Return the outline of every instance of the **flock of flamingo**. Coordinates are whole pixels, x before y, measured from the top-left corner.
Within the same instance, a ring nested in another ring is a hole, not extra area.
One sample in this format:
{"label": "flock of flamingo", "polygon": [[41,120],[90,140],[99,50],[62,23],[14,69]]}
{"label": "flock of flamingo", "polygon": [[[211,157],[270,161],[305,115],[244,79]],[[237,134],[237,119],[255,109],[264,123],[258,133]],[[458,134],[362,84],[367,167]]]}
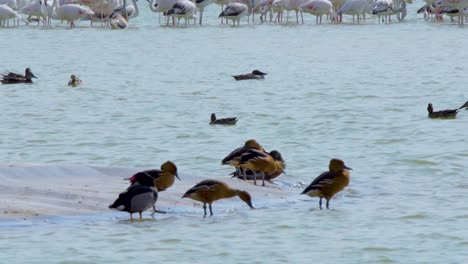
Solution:
{"label": "flock of flamingo", "polygon": [[[203,11],[209,5],[214,3],[221,6],[221,12],[219,16],[221,23],[227,23],[230,19],[235,26],[239,26],[241,18],[247,17],[247,22],[255,22],[255,14],[259,15],[260,22],[288,23],[289,11],[294,11],[296,23],[304,23],[303,12],[316,16],[316,23],[321,23],[324,15],[330,23],[341,23],[344,15],[352,16],[352,23],[361,23],[367,14],[378,16],[378,22],[390,23],[393,15],[398,21],[403,20],[407,13],[406,5],[414,0],[192,0],[147,0],[151,11],[162,14],[166,17],[166,25],[179,26],[180,19],[184,19],[186,28],[190,19],[202,26],[203,20]],[[75,27],[75,20],[89,20],[91,25],[95,22],[99,22],[104,26],[108,26],[114,29],[122,29],[128,27],[128,20],[139,15],[137,0],[131,0],[132,3],[127,3],[127,0],[33,0],[33,2],[26,2],[29,0],[0,0],[0,27],[10,27],[10,20],[13,27],[19,25],[21,20],[28,25],[32,20],[46,27],[51,27],[52,20],[66,21],[71,28]],[[441,20],[444,15],[451,17],[452,21],[458,17],[458,24],[464,25],[465,16],[468,12],[468,0],[425,0],[425,5],[419,9],[417,13],[423,13],[426,20],[431,19]],[[283,16],[286,10],[286,21],[284,21]]]}

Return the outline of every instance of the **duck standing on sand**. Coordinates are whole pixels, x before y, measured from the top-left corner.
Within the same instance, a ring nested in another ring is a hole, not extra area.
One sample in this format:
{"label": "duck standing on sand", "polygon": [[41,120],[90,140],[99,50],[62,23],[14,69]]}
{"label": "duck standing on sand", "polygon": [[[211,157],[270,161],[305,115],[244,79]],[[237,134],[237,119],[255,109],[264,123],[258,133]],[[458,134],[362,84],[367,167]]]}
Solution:
{"label": "duck standing on sand", "polygon": [[[238,172],[240,173],[240,169],[239,165],[241,156],[246,152],[251,149],[256,149],[260,151],[265,152],[265,151],[261,145],[255,140],[254,139],[250,139],[245,142],[243,146],[236,149],[229,154],[222,160],[221,164],[224,165],[229,165],[235,167]],[[244,169],[243,173],[244,171],[243,179],[246,180],[246,174]]]}
{"label": "duck standing on sand", "polygon": [[429,103],[427,109],[429,118],[452,118],[452,119],[456,118],[457,115],[460,110],[464,108],[468,109],[468,101],[467,101],[460,107],[456,109],[452,109],[437,111],[435,111],[434,112],[432,103]]}
{"label": "duck standing on sand", "polygon": [[[136,173],[128,179],[133,187],[134,186],[142,185],[143,186],[153,187],[159,192],[165,191],[168,188],[172,186],[176,177],[180,181],[178,174],[176,165],[171,161],[167,161],[161,165],[161,170],[153,169],[155,170],[148,170]],[[153,206],[154,211],[160,213],[164,213],[166,212],[158,210]]]}
{"label": "duck standing on sand", "polygon": [[210,125],[218,124],[223,125],[235,125],[238,120],[237,117],[223,118],[217,119],[215,113],[213,113],[212,112],[211,117]]}
{"label": "duck standing on sand", "polygon": [[68,83],[68,86],[75,87],[81,84],[82,82],[83,81],[79,79],[76,75],[72,74]]}
{"label": "duck standing on sand", "polygon": [[[269,181],[270,182],[274,179],[281,175],[284,171],[286,167],[286,164],[279,151],[274,150],[269,153],[269,154],[274,160],[277,170],[274,172],[265,174],[265,180]],[[243,179],[244,175],[244,170],[245,172],[247,181],[248,180],[254,180],[254,172],[241,168],[230,174],[233,176],[230,178],[236,178]]]}
{"label": "duck standing on sand", "polygon": [[131,186],[123,192],[119,194],[119,196],[113,204],[109,205],[109,208],[127,212],[130,213],[131,220],[133,220],[133,213],[139,212],[140,221],[142,218],[142,212],[147,210],[152,207],[154,208],[154,204],[156,203],[158,196],[157,191],[152,187],[138,185],[136,186]]}
{"label": "duck standing on sand", "polygon": [[248,205],[251,209],[255,209],[251,201],[251,197],[249,193],[245,191],[233,189],[223,182],[215,180],[204,180],[193,187],[186,192],[181,198],[190,198],[197,201],[203,202],[204,214],[205,218],[207,214],[206,205],[207,203],[209,206],[210,214],[213,215],[212,208],[212,203],[217,200],[225,198],[229,198],[237,196]]}
{"label": "duck standing on sand", "polygon": [[5,74],[1,74],[0,77],[0,82],[3,84],[8,84],[27,83],[32,83],[32,78],[38,78],[31,72],[30,68],[26,68],[25,70],[25,74],[23,75],[11,72],[9,72]]}
{"label": "duck standing on sand", "polygon": [[255,149],[251,149],[246,152],[240,157],[239,166],[245,173],[248,169],[253,172],[253,178],[255,186],[256,184],[256,179],[257,174],[260,174],[262,178],[262,186],[265,186],[265,179],[267,174],[272,174],[278,171],[275,160],[271,155],[277,155],[279,159],[282,159],[281,154],[277,151],[273,151],[269,153],[265,153],[264,151],[260,151]]}
{"label": "duck standing on sand", "polygon": [[262,72],[258,70],[255,70],[251,72],[252,73],[237,75],[233,75],[233,78],[238,81],[241,80],[259,79],[264,79],[264,76],[268,74],[267,73]]}
{"label": "duck standing on sand", "polygon": [[342,190],[349,184],[350,180],[350,174],[348,170],[353,170],[346,166],[342,160],[336,159],[331,159],[329,166],[329,171],[327,171],[318,176],[301,194],[306,194],[311,197],[320,197],[319,204],[320,209],[322,209],[322,198],[326,198],[326,206],[329,210],[329,201],[334,195]]}

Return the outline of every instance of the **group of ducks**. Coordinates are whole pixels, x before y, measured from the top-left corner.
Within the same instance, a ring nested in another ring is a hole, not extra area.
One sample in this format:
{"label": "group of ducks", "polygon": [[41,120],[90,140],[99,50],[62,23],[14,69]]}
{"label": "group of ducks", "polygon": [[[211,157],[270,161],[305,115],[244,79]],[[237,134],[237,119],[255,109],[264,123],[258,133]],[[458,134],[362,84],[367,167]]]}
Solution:
{"label": "group of ducks", "polygon": [[[138,213],[141,220],[143,212],[153,207],[154,212],[166,213],[155,208],[155,204],[158,198],[158,193],[163,191],[172,186],[176,178],[180,180],[176,165],[171,161],[167,161],[161,165],[161,170],[148,170],[139,172],[128,178],[130,185],[108,208],[129,212],[131,221],[134,213]],[[285,163],[278,151],[266,152],[256,140],[252,139],[246,141],[243,146],[234,150],[221,161],[222,165],[229,165],[237,168],[232,176],[245,180],[253,180],[256,185],[256,177],[259,173],[262,178],[262,186],[265,186],[264,181],[270,181],[284,172]],[[328,210],[330,199],[337,193],[344,189],[350,182],[350,168],[346,166],[342,160],[332,159],[329,165],[329,170],[321,174],[301,193],[313,197],[320,197],[319,206],[322,210],[322,198],[326,199],[326,206]],[[252,203],[252,197],[248,192],[232,188],[220,180],[207,179],[197,184],[185,192],[182,198],[189,198],[203,203],[204,218],[207,214],[207,205],[211,215],[213,215],[212,204],[216,200],[238,196],[243,201],[252,209],[255,209]]]}
{"label": "group of ducks", "polygon": [[[38,78],[32,72],[30,68],[26,68],[25,70],[25,74],[14,73],[12,72],[8,72],[4,74],[0,74],[0,83],[3,84],[10,84],[29,83],[33,83],[31,78]],[[72,74],[68,83],[68,86],[74,87],[78,86],[83,83],[82,82],[76,75]]]}

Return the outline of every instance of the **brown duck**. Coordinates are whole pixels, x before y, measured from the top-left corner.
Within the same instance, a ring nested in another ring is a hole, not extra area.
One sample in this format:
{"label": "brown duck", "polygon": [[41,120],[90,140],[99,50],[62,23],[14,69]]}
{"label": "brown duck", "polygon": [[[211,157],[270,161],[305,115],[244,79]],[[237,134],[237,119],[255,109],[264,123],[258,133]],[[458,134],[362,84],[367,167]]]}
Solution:
{"label": "brown duck", "polygon": [[[271,173],[265,174],[265,180],[270,181],[271,183],[271,181],[285,172],[286,164],[279,151],[274,150],[269,153],[272,158],[274,159],[277,169],[274,173]],[[245,170],[241,168],[239,168],[239,169],[232,173],[231,172],[232,178],[236,178],[243,179],[244,175],[244,170],[245,172],[247,181],[248,180],[254,180],[254,173],[250,170]]]}
{"label": "brown duck", "polygon": [[207,214],[206,205],[209,205],[210,214],[213,215],[212,208],[212,203],[217,200],[237,196],[243,201],[252,209],[255,207],[252,204],[251,197],[249,193],[245,191],[233,189],[229,187],[226,183],[216,180],[204,180],[193,187],[186,192],[181,198],[190,198],[194,200],[199,201],[203,203],[204,213],[205,218]]}
{"label": "brown duck", "polygon": [[79,79],[76,75],[72,74],[68,83],[68,86],[74,87],[79,86],[82,82],[83,81]]}
{"label": "brown duck", "polygon": [[8,84],[27,83],[32,83],[32,78],[38,78],[31,72],[30,68],[26,68],[25,70],[25,74],[24,75],[11,72],[9,72],[5,74],[1,74],[0,77],[0,82],[3,84]]}
{"label": "brown duck", "polygon": [[428,112],[428,117],[431,118],[447,118],[445,119],[452,118],[456,118],[457,115],[460,110],[464,108],[468,108],[468,101],[467,101],[460,107],[456,109],[450,109],[438,111],[434,111],[432,103],[429,103],[427,108]]}
{"label": "brown duck", "polygon": [[353,170],[346,166],[342,160],[336,159],[331,159],[329,166],[329,171],[327,171],[318,176],[301,194],[305,194],[312,197],[320,197],[319,204],[320,209],[322,209],[322,198],[326,198],[326,206],[329,210],[329,201],[334,195],[342,190],[349,184],[350,180],[350,174],[348,170]]}
{"label": "brown duck", "polygon": [[212,112],[211,117],[210,125],[216,125],[214,124],[225,125],[234,125],[236,124],[238,120],[237,117],[223,118],[217,119],[215,113],[213,113]]}

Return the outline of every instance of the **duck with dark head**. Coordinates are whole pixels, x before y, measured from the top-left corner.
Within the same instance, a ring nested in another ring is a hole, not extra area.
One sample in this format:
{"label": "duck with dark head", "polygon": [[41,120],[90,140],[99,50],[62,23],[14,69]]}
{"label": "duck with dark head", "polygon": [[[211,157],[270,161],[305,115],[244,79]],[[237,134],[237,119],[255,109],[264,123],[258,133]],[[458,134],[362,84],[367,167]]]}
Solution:
{"label": "duck with dark head", "polygon": [[429,103],[427,109],[429,118],[437,118],[452,119],[456,118],[457,115],[459,111],[465,108],[466,109],[468,109],[468,101],[467,101],[460,107],[456,109],[451,109],[436,111],[434,111],[432,103]]}
{"label": "duck with dark head", "polygon": [[32,78],[37,78],[32,72],[30,68],[26,68],[25,70],[25,74],[24,75],[16,73],[10,72],[3,74],[0,75],[0,82],[3,84],[8,84],[27,83],[32,83]]}
{"label": "duck with dark head", "polygon": [[237,117],[219,118],[218,120],[217,118],[215,114],[216,113],[212,113],[211,115],[211,119],[210,124],[213,125],[219,124],[220,125],[234,125],[236,124],[238,120]]}
{"label": "duck with dark head", "polygon": [[233,75],[233,78],[238,81],[241,80],[248,80],[255,79],[260,80],[258,79],[262,79],[266,78],[264,76],[268,74],[263,72],[262,72],[258,70],[255,70],[251,72],[252,73],[237,75]]}

